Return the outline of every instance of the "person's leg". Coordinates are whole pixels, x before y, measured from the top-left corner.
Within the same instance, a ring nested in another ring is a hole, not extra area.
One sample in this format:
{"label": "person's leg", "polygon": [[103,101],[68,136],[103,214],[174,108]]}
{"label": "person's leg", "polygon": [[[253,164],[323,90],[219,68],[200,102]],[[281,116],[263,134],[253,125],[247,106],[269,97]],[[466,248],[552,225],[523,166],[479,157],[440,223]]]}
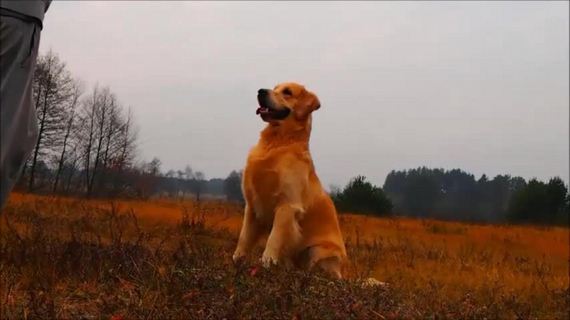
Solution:
{"label": "person's leg", "polygon": [[3,16],[0,19],[0,211],[5,204],[9,194],[18,179],[24,164],[34,147],[37,139],[38,130],[35,107],[32,102],[32,80],[37,58],[40,35],[40,27],[30,22],[25,22],[15,18]]}

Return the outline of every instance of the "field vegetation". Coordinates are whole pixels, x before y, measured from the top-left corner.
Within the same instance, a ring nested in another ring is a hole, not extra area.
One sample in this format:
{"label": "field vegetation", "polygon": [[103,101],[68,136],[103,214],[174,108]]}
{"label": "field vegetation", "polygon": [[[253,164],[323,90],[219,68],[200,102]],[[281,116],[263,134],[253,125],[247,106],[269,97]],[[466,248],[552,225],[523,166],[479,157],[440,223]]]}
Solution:
{"label": "field vegetation", "polygon": [[[377,217],[341,214],[341,222],[350,258],[344,267],[345,280],[333,281],[318,272],[307,272],[278,267],[263,270],[257,261],[261,253],[236,267],[231,259],[241,221],[242,206],[220,201],[200,201],[157,199],[145,201],[123,200],[95,200],[15,194],[1,214],[0,235],[0,319],[28,318],[145,319],[179,318],[208,319],[306,319],[488,318],[506,318],[567,319],[569,310],[568,247],[569,233],[567,228],[473,224],[392,217]],[[370,277],[384,283],[374,286]]]}

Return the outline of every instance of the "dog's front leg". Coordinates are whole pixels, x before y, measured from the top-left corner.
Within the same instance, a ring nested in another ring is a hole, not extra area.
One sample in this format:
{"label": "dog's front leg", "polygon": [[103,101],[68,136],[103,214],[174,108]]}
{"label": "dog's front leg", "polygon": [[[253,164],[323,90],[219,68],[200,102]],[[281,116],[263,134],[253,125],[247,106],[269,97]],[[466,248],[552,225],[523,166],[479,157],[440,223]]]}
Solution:
{"label": "dog's front leg", "polygon": [[262,256],[262,264],[267,267],[268,265],[278,263],[281,259],[289,257],[292,251],[300,242],[302,237],[300,227],[298,223],[297,218],[302,211],[302,207],[289,204],[278,207],[275,212],[272,228],[267,241],[265,249]]}
{"label": "dog's front leg", "polygon": [[259,239],[261,235],[260,227],[255,219],[255,214],[250,205],[246,204],[244,212],[244,217],[236,249],[233,255],[233,261],[237,262],[247,255]]}

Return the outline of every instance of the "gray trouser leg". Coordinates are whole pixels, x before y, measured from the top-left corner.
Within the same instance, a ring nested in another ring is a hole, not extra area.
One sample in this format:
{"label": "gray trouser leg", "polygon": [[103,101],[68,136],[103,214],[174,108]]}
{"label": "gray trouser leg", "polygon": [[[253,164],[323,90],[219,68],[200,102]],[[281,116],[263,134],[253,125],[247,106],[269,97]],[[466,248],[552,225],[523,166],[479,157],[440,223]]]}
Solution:
{"label": "gray trouser leg", "polygon": [[32,80],[36,62],[40,33],[40,28],[35,24],[10,17],[2,16],[0,20],[0,209],[4,206],[10,192],[18,179],[24,164],[36,144],[38,131],[35,107],[32,102]]}

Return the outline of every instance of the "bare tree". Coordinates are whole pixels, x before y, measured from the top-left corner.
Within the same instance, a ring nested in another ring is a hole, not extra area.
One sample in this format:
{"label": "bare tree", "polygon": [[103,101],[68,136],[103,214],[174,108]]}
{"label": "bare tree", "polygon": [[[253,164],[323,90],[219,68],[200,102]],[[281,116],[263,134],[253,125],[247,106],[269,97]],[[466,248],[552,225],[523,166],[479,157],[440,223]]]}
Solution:
{"label": "bare tree", "polygon": [[28,189],[33,191],[35,183],[37,165],[43,155],[49,156],[61,142],[62,133],[65,128],[65,121],[68,117],[68,111],[69,104],[65,102],[72,97],[73,93],[74,82],[64,63],[60,60],[58,56],[51,51],[45,55],[39,57],[33,80],[34,93],[35,97],[39,128],[38,136],[32,159],[30,165],[30,175]]}
{"label": "bare tree", "polygon": [[70,113],[68,118],[64,136],[61,154],[59,160],[52,191],[56,194],[59,181],[64,165],[66,154],[67,149],[74,126],[75,120],[76,111],[79,100],[83,92],[83,87],[81,83],[77,81],[73,85],[73,91],[71,95],[70,104],[69,109]]}
{"label": "bare tree", "polygon": [[87,197],[90,197],[93,191],[94,182],[97,175],[102,155],[102,150],[105,137],[105,129],[112,110],[115,106],[115,98],[108,88],[104,88],[101,92],[94,116],[96,120],[97,132],[96,130],[97,142],[95,150],[95,160],[90,181],[88,182],[87,191]]}
{"label": "bare tree", "polygon": [[132,166],[136,153],[136,142],[138,134],[133,122],[133,116],[131,110],[129,109],[126,114],[124,119],[122,121],[116,142],[117,150],[116,154],[113,158],[109,160],[111,170],[113,173],[112,182],[113,180],[113,193],[119,193],[123,189],[127,188],[129,184],[125,177],[126,169]]}
{"label": "bare tree", "polygon": [[135,127],[133,121],[133,114],[130,108],[127,113],[125,121],[122,127],[120,136],[119,141],[120,150],[119,155],[116,160],[117,165],[120,173],[126,166],[131,165],[134,159],[136,152],[136,142],[138,135],[138,131]]}
{"label": "bare tree", "polygon": [[85,99],[83,106],[81,120],[83,124],[82,129],[84,130],[79,131],[79,136],[78,138],[82,146],[83,151],[84,164],[85,190],[87,190],[90,182],[90,176],[91,156],[95,131],[95,117],[99,94],[99,89],[97,85],[93,89],[93,93],[89,97]]}

